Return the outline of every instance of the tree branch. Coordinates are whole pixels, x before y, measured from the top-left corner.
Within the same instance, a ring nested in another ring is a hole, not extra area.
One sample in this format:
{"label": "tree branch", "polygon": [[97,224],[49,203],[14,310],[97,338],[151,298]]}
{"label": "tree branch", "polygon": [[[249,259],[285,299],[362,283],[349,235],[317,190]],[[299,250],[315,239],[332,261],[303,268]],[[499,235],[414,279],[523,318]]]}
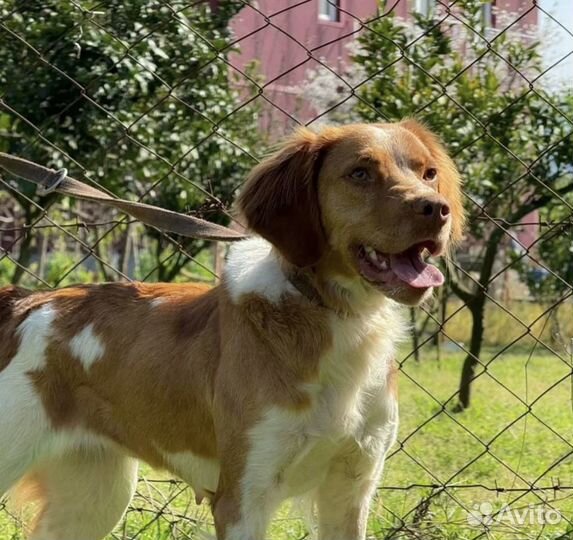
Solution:
{"label": "tree branch", "polygon": [[[511,223],[515,223],[530,213],[546,205],[555,197],[554,193],[558,196],[563,196],[573,192],[573,182],[560,189],[542,196],[528,204],[521,206],[506,220]],[[507,230],[497,223],[498,229],[494,231],[488,242],[484,262],[480,276],[480,283],[483,287],[488,282],[491,275],[491,270],[499,242]],[[447,261],[446,264],[449,272],[451,289],[461,300],[468,304],[475,300],[479,295],[471,291],[462,285],[458,277],[452,261]]]}
{"label": "tree branch", "polygon": [[[527,205],[522,206],[510,217],[509,222],[514,222],[522,218],[531,212],[540,208],[548,204],[554,196],[553,193],[549,193],[532,202]],[[573,182],[558,190],[553,190],[557,195],[561,197],[568,194],[573,192]]]}
{"label": "tree branch", "polygon": [[448,270],[449,280],[449,284],[453,292],[463,301],[467,304],[471,303],[475,299],[475,295],[469,289],[462,285],[458,278],[456,269],[451,259],[446,259],[446,266]]}

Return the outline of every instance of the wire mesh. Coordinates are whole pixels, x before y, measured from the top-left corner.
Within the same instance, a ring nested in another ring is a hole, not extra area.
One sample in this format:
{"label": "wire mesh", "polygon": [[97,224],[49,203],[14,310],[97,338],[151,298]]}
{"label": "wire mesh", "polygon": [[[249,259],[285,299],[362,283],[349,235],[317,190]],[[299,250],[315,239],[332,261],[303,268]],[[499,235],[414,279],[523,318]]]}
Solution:
{"label": "wire mesh", "polygon": [[[536,0],[479,1],[273,0],[246,1],[90,0],[0,0],[0,149],[55,168],[62,167],[107,192],[240,227],[231,214],[232,201],[246,174],[272,144],[297,125],[395,120],[415,115],[442,136],[464,177],[469,223],[464,243],[447,261],[448,282],[431,304],[412,312],[412,336],[400,351],[402,421],[398,442],[390,452],[367,529],[370,538],[568,538],[572,534],[573,372],[572,234],[573,186],[571,64],[573,45],[572,26]],[[107,280],[215,281],[223,263],[224,246],[181,238],[151,229],[95,204],[41,196],[17,179],[0,175],[0,283],[46,288]],[[213,528],[208,506],[196,504],[190,488],[162,473],[145,469],[126,517],[109,539],[199,538],[202,530]],[[295,509],[284,507],[271,526],[271,538],[305,538],[308,534]],[[0,537],[23,538],[23,517],[4,502],[0,506]]]}

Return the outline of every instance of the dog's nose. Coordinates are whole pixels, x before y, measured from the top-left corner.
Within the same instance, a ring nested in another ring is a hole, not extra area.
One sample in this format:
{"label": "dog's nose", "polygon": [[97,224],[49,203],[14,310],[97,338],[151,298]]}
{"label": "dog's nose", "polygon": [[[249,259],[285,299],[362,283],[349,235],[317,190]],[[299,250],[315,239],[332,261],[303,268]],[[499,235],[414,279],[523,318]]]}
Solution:
{"label": "dog's nose", "polygon": [[413,206],[415,214],[430,219],[432,218],[442,223],[447,221],[450,214],[450,208],[445,200],[440,195],[435,197],[426,197],[418,199],[414,202]]}

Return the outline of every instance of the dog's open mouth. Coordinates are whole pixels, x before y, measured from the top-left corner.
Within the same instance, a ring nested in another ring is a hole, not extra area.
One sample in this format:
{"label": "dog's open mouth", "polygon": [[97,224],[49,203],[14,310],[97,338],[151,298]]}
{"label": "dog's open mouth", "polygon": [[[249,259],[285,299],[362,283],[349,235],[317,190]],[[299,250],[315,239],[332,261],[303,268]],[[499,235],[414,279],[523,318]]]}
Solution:
{"label": "dog's open mouth", "polygon": [[444,282],[444,276],[438,268],[424,261],[424,257],[437,252],[436,242],[426,241],[415,244],[403,252],[392,254],[385,254],[367,245],[358,246],[357,253],[358,264],[360,272],[365,279],[377,285],[388,285],[393,286],[401,284],[406,284],[414,288],[425,288],[441,286]]}

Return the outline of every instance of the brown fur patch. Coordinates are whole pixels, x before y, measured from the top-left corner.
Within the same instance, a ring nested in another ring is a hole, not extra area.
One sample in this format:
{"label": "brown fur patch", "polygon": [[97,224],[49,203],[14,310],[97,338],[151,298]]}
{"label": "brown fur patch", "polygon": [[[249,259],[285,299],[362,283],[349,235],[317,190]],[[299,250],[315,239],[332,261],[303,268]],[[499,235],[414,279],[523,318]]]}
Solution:
{"label": "brown fur patch", "polygon": [[241,354],[245,361],[244,369],[263,377],[259,387],[261,406],[272,403],[288,408],[300,409],[310,405],[309,397],[300,387],[301,383],[308,382],[318,376],[320,356],[330,346],[332,337],[328,326],[327,313],[324,309],[298,298],[287,298],[279,305],[275,305],[255,295],[245,297],[235,315],[239,317],[233,324],[239,323],[240,328],[249,328],[247,343],[243,338],[240,346],[245,352]]}
{"label": "brown fur patch", "polygon": [[396,399],[398,399],[398,389],[399,369],[396,361],[393,361],[390,366],[387,376],[386,388],[387,388],[389,393]]}
{"label": "brown fur patch", "polygon": [[443,194],[451,207],[452,215],[452,232],[451,239],[455,244],[461,240],[466,218],[462,197],[461,186],[461,178],[453,161],[449,156],[438,136],[433,133],[422,124],[412,119],[402,121],[399,125],[410,131],[414,134],[425,144],[436,161],[438,172],[438,189],[439,193]]}
{"label": "brown fur patch", "polygon": [[321,157],[326,147],[324,137],[319,137],[309,130],[301,129],[285,143],[282,149],[253,170],[247,181],[238,201],[238,206],[246,218],[250,228],[265,238],[279,249],[289,262],[300,267],[310,266],[318,261],[324,251],[326,240],[321,221],[317,190],[317,177],[321,162]]}
{"label": "brown fur patch", "polygon": [[[168,452],[191,451],[200,456],[211,457],[216,455],[213,422],[210,413],[211,390],[218,360],[218,291],[195,285],[175,285],[110,284],[66,289],[51,294],[49,300],[58,313],[53,337],[47,349],[47,368],[29,373],[56,428],[80,426],[110,438],[152,464],[164,465],[160,451]],[[93,324],[94,333],[104,346],[104,355],[88,369],[70,352],[69,343],[87,324]],[[162,299],[164,304],[153,305],[151,300]]]}
{"label": "brown fur patch", "polygon": [[18,509],[32,502],[39,502],[41,506],[42,499],[45,499],[45,492],[37,474],[35,473],[29,473],[20,480],[10,491],[10,502],[14,507]]}
{"label": "brown fur patch", "polygon": [[12,286],[0,288],[0,372],[7,367],[11,360],[17,353],[20,343],[20,339],[16,332],[19,325],[27,314],[17,313],[15,307],[17,302],[31,294],[31,292],[21,288]]}

